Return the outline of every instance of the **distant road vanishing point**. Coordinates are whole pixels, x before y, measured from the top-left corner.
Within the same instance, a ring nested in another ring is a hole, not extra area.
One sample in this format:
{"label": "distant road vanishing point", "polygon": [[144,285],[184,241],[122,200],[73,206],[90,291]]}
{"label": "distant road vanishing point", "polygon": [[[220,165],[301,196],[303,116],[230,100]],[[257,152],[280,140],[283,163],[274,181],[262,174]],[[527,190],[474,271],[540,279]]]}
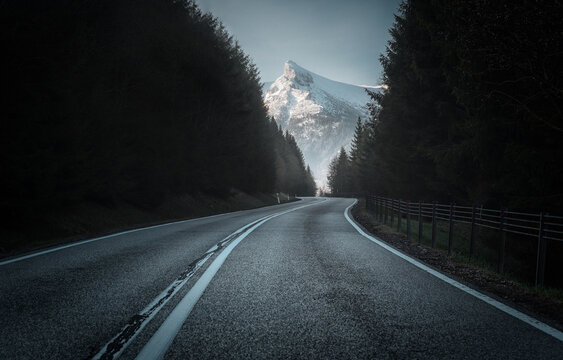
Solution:
{"label": "distant road vanishing point", "polygon": [[0,261],[0,359],[254,359],[386,359],[562,359],[563,339],[561,332],[467,287],[411,259],[371,237],[350,219],[348,211],[355,199],[305,198],[297,202],[138,229]]}

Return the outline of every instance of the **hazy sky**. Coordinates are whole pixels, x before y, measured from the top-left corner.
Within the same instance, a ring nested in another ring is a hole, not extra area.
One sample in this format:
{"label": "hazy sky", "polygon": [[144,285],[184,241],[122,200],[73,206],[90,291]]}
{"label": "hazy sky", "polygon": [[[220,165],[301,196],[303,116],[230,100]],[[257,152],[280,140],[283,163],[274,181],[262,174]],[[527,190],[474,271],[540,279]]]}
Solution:
{"label": "hazy sky", "polygon": [[393,14],[397,12],[401,0],[195,0],[201,9],[218,17],[260,70],[262,81],[272,81],[282,74],[283,64],[286,60],[292,60],[303,67],[316,73],[334,80],[359,85],[376,85],[380,83],[381,69],[378,58],[384,51],[390,36],[388,31],[394,20]]}

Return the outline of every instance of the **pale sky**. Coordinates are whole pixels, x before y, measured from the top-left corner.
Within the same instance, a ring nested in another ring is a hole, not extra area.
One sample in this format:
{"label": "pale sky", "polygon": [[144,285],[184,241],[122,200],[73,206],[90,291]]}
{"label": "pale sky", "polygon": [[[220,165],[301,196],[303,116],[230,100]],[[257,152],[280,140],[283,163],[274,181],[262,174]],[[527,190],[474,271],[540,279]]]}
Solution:
{"label": "pale sky", "polygon": [[390,38],[389,32],[401,1],[397,0],[195,0],[203,11],[210,12],[220,20],[258,67],[263,82],[273,81],[282,74],[284,61],[291,60],[311,71],[336,81],[359,85],[377,85],[381,83],[381,66],[379,62],[379,54],[384,53],[387,42]]}

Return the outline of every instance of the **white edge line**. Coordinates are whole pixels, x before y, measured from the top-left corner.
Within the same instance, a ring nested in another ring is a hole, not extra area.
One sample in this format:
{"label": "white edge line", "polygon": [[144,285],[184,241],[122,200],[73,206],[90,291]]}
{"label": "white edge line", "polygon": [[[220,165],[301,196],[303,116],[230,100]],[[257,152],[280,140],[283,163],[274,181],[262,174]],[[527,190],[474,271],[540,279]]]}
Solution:
{"label": "white edge line", "polygon": [[274,214],[264,219],[250,228],[238,237],[225,248],[214,260],[180,302],[173,310],[163,323],[146,344],[136,358],[136,360],[147,360],[162,359],[167,350],[195,305],[227,257],[238,244],[253,231],[261,225],[275,217],[306,207],[322,203],[329,200],[327,199],[322,201],[309,204],[298,207]]}
{"label": "white edge line", "polygon": [[[0,266],[6,265],[53,252],[93,242],[123,235],[135,232],[147,230],[171,225],[200,220],[208,219],[221,216],[235,214],[237,213],[255,209],[249,209],[247,210],[241,210],[202,217],[171,222],[128,230],[95,238],[76,242],[69,244],[37,252],[7,260],[0,261]],[[270,205],[274,207],[278,205]]]}
{"label": "white edge line", "polygon": [[[149,311],[156,304],[163,298],[167,296],[168,298],[145,319],[140,327],[136,330],[134,335],[124,344],[118,352],[113,355],[113,359],[117,359],[144,328],[154,317],[175,295],[192,277],[186,277],[186,278],[179,283],[175,280],[145,307],[139,314],[143,315]],[[195,274],[207,261],[213,254],[211,253],[217,249],[217,243],[210,248],[210,249],[205,252],[206,256],[196,264],[193,274]],[[232,233],[220,241],[221,242],[226,240],[231,236],[239,234],[246,228],[266,219],[275,214],[270,214],[247,224]],[[122,328],[119,333],[106,343],[96,355],[91,360],[98,360],[106,351],[108,347],[122,332],[125,328]],[[176,287],[172,294],[168,296],[168,292],[175,284]]]}
{"label": "white edge line", "polygon": [[410,263],[449,284],[475,297],[512,316],[563,342],[563,332],[551,327],[544,323],[513,308],[458,282],[439,272],[397,250],[363,231],[348,215],[350,208],[358,202],[356,198],[354,203],[347,207],[343,213],[348,222],[363,236],[380,246]]}
{"label": "white edge line", "polygon": [[[179,283],[168,299],[161,304],[145,319],[141,325],[122,347],[118,352],[113,355],[112,359],[117,359],[126,349],[130,344],[145,327],[154,317],[168,302],[192,277],[187,277]],[[159,301],[167,295],[169,290],[178,282],[174,281],[159,295],[148,305],[139,314],[145,314]],[[91,360],[99,360],[105,353],[109,345],[123,332],[124,328],[122,328],[119,333],[104,345],[100,351]],[[194,273],[202,267],[213,254],[209,254],[198,262],[194,269]]]}

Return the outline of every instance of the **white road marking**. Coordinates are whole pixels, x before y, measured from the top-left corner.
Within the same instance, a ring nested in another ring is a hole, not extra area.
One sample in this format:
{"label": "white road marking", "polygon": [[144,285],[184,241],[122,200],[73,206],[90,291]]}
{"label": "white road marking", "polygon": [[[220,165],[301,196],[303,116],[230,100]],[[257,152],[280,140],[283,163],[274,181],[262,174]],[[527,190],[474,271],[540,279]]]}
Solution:
{"label": "white road marking", "polygon": [[437,271],[397,250],[378,239],[364,232],[348,215],[349,209],[357,203],[357,199],[353,204],[347,207],[343,213],[348,222],[363,236],[380,246],[410,263],[449,284],[475,297],[512,316],[563,342],[563,332],[551,327],[544,323],[532,317],[518,311],[508,306],[458,282]]}
{"label": "white road marking", "polygon": [[76,242],[69,244],[33,253],[15,258],[2,261],[0,261],[0,266],[9,264],[42,255],[85,244],[118,236],[131,233],[152,229],[171,225],[189,222],[206,219],[227,215],[238,213],[247,210],[240,210],[238,211],[230,212],[196,218],[172,222],[129,230],[116,233],[95,238]]}
{"label": "white road marking", "polygon": [[135,321],[129,323],[122,328],[120,332],[107,343],[102,348],[92,359],[95,360],[111,357],[113,359],[117,359],[136,337],[169,300],[173,298],[174,296],[213,255],[215,251],[219,250],[223,244],[227,243],[251,226],[273,215],[267,215],[240,228],[226,237],[217,244],[213,245],[202,257],[195,262],[192,269],[187,270],[164,290],[148,305],[135,317]]}
{"label": "white road marking", "polygon": [[125,342],[119,341],[119,347],[117,352],[113,353],[111,348],[117,340],[130,330],[131,324],[127,324],[124,328],[105,345],[102,348],[92,359],[95,360],[101,359],[104,355],[108,354],[113,359],[118,358],[129,345],[152,319],[162,308],[193,276],[205,263],[213,254],[209,254],[198,262],[191,273],[182,280],[176,280],[170,285],[158,296],[138,314],[140,317],[144,318],[138,328],[134,330],[134,332]]}
{"label": "white road marking", "polygon": [[168,348],[176,336],[182,325],[201,296],[217,272],[233,249],[247,236],[257,228],[271,219],[296,210],[310,206],[319,204],[328,200],[329,199],[301,206],[277,213],[269,216],[260,221],[233,240],[217,257],[210,265],[167,318],[143,348],[136,358],[138,360],[147,360],[162,359]]}

